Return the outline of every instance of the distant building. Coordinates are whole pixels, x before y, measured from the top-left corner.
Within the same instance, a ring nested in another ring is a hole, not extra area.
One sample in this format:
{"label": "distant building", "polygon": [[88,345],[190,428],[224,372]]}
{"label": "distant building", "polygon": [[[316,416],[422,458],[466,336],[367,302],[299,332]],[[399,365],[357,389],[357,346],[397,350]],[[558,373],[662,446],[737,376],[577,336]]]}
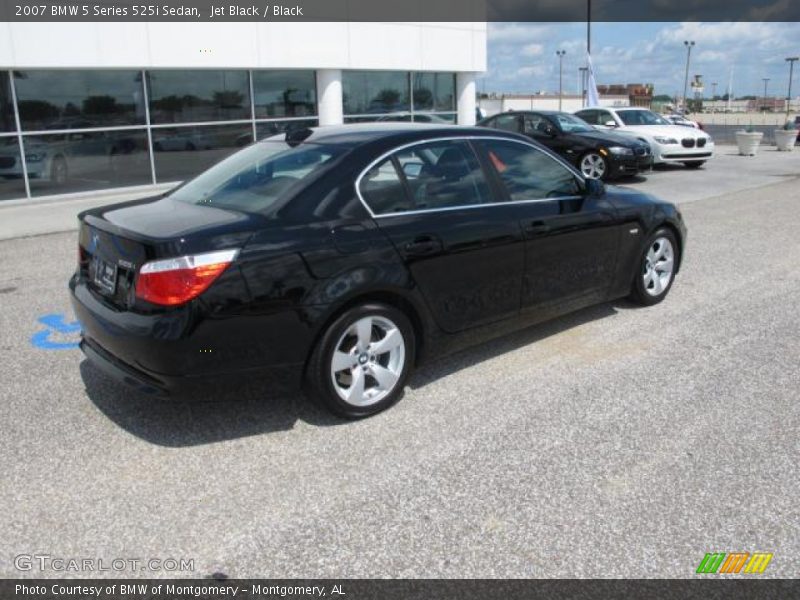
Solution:
{"label": "distant building", "polygon": [[627,96],[630,106],[650,108],[652,104],[654,84],[646,84],[636,83],[634,84],[616,84],[598,85],[598,91],[601,96]]}
{"label": "distant building", "polygon": [[[491,94],[479,98],[478,104],[483,113],[488,117],[501,112],[525,110],[559,110],[559,95],[533,94]],[[584,100],[581,95],[565,94],[561,100],[561,109],[565,112],[575,112],[584,107]],[[600,100],[601,105],[607,107],[619,107],[630,106],[629,96],[625,95],[601,95]]]}

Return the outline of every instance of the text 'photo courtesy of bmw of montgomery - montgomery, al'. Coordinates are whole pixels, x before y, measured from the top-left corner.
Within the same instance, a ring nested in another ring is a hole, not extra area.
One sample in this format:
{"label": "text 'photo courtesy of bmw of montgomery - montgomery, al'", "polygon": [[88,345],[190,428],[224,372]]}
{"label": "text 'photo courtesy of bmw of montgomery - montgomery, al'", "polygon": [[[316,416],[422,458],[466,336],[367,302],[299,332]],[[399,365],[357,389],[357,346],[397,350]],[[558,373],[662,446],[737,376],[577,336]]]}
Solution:
{"label": "text 'photo courtesy of bmw of montgomery - montgomery, al'", "polygon": [[657,304],[668,294],[681,265],[687,229],[672,203],[585,177],[578,169],[528,137],[495,129],[392,123],[299,129],[253,144],[172,191],[156,197],[89,210],[80,214],[79,265],[70,282],[74,309],[82,327],[82,349],[93,363],[119,380],[155,395],[212,397],[243,383],[262,385],[265,393],[299,388],[337,414],[352,419],[378,413],[398,400],[413,367],[420,362],[592,304],[627,296],[644,305]]}

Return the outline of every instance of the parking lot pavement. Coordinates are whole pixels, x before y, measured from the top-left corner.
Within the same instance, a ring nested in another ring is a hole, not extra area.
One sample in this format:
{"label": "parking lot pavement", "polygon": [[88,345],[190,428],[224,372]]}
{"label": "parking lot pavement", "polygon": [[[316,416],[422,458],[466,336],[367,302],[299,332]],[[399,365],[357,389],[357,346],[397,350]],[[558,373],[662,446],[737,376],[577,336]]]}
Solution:
{"label": "parking lot pavement", "polygon": [[758,188],[797,177],[800,171],[800,152],[778,152],[775,147],[764,146],[757,157],[739,156],[736,146],[717,146],[715,157],[694,174],[681,164],[671,165],[661,165],[633,180],[622,180],[622,184],[646,191],[682,204],[739,191]]}
{"label": "parking lot pavement", "polygon": [[[800,155],[795,154],[778,169],[762,159],[724,158],[704,171],[660,172],[635,186],[681,200],[690,235],[684,267],[669,298],[657,307],[641,309],[622,301],[596,307],[429,364],[415,373],[403,401],[387,413],[356,423],[336,421],[299,396],[266,401],[252,391],[210,403],[169,403],[140,397],[106,380],[80,357],[68,307],[66,281],[75,261],[75,234],[66,233],[0,242],[0,324],[3,350],[0,455],[3,460],[1,577],[43,574],[14,570],[15,555],[41,553],[58,557],[194,559],[195,575],[290,577],[691,577],[706,552],[763,551],[775,554],[763,577],[795,577],[800,570],[800,476],[800,393],[800,285],[798,224]],[[125,571],[127,576],[160,576],[174,573]]]}

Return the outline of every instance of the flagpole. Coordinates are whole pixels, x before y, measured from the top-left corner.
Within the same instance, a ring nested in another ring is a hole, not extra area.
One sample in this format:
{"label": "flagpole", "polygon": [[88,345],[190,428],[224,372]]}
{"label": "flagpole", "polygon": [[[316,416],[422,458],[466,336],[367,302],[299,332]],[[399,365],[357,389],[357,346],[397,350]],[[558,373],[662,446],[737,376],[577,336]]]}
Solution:
{"label": "flagpole", "polygon": [[591,0],[587,0],[587,53],[591,55]]}
{"label": "flagpole", "polygon": [[584,108],[587,104],[588,76],[589,72],[589,57],[591,53],[591,0],[587,0],[587,62],[585,74],[586,78],[582,94],[582,104]]}

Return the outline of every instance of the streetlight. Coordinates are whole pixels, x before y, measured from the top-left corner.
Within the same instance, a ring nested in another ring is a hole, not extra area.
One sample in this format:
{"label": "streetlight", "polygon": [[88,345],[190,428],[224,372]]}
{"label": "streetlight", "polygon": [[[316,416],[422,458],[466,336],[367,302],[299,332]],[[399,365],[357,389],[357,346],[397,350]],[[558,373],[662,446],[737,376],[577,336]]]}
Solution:
{"label": "streetlight", "polygon": [[766,112],[767,106],[767,87],[768,83],[770,80],[770,78],[761,78],[764,82],[764,103],[762,107],[763,111]]}
{"label": "streetlight", "polygon": [[685,75],[685,81],[683,97],[684,101],[684,113],[688,113],[688,103],[687,99],[688,87],[689,70],[690,62],[691,50],[695,45],[695,41],[683,41],[687,49],[687,55]]}
{"label": "streetlight", "polygon": [[787,98],[787,111],[786,113],[788,118],[790,112],[791,100],[791,91],[792,87],[793,71],[794,63],[800,59],[800,57],[790,57],[785,60],[790,63],[790,67],[789,84]]}
{"label": "streetlight", "polygon": [[562,111],[563,85],[563,58],[566,53],[565,50],[557,50],[556,53],[559,58],[559,111]]}

